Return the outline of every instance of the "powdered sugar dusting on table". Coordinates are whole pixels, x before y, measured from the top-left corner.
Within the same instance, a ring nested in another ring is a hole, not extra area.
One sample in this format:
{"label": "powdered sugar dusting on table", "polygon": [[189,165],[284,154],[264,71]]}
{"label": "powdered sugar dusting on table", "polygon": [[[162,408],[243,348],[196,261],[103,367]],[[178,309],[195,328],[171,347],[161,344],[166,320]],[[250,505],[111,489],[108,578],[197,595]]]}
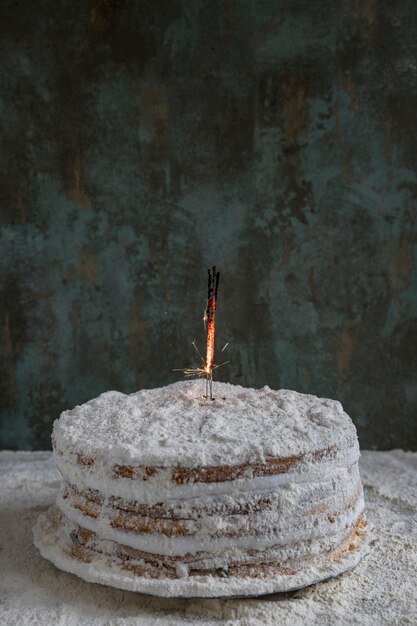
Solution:
{"label": "powdered sugar dusting on table", "polygon": [[59,449],[92,456],[96,458],[105,457],[109,462],[165,466],[178,465],[192,467],[224,464],[231,465],[248,462],[264,462],[267,458],[304,454],[327,448],[335,444],[341,449],[351,447],[356,441],[356,429],[339,402],[288,390],[275,391],[266,386],[258,390],[225,383],[215,383],[215,401],[204,398],[204,383],[199,380],[179,382],[165,387],[141,391],[128,395],[115,391],[110,391],[87,403],[64,412],[54,426],[53,436]]}
{"label": "powdered sugar dusting on table", "polygon": [[60,475],[48,452],[18,453],[0,452],[0,473],[2,477],[0,488],[0,533],[1,537],[0,564],[0,623],[19,626],[25,625],[68,624],[72,626],[102,626],[108,624],[123,626],[179,625],[218,626],[228,624],[281,626],[331,626],[335,624],[356,624],[362,626],[415,624],[417,600],[417,525],[412,523],[417,505],[417,453],[364,451],[361,460],[361,470],[366,491],[367,509],[377,540],[374,550],[350,573],[292,594],[255,599],[205,600],[151,597],[122,591],[107,586],[87,584],[79,578],[58,570],[49,562],[41,557],[33,546],[31,528],[41,513],[55,501]]}

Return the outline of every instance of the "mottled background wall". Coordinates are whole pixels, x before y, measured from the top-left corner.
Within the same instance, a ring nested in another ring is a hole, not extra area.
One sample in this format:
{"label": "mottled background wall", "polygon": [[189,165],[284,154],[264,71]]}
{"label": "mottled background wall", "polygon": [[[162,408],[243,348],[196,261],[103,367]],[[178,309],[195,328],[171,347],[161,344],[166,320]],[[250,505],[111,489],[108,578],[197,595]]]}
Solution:
{"label": "mottled background wall", "polygon": [[171,383],[181,377],[171,369],[193,364],[192,339],[203,341],[201,320],[206,292],[206,267],[216,262],[222,272],[218,318],[220,346],[227,340],[230,363],[219,372],[220,379],[252,386],[287,387],[340,399],[356,423],[363,447],[417,447],[417,175],[417,5],[414,0],[299,1],[121,0],[2,0],[0,11],[0,117],[2,148],[0,154],[1,262],[1,414],[0,447],[23,448],[49,447],[51,423],[61,411],[111,388],[128,391]]}

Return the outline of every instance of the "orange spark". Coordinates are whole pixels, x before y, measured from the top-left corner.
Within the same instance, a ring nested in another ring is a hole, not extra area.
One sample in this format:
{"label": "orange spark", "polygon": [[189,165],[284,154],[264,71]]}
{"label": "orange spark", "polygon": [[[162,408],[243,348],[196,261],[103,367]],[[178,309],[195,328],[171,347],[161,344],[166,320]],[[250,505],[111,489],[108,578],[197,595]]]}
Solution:
{"label": "orange spark", "polygon": [[207,322],[206,358],[205,368],[208,375],[211,375],[213,366],[214,358],[215,328],[215,321],[216,303],[219,278],[219,272],[215,273],[215,267],[213,267],[213,275],[211,275],[211,271],[208,269],[208,296],[206,313],[205,318]]}
{"label": "orange spark", "polygon": [[204,318],[207,322],[206,356],[205,366],[206,380],[206,396],[208,396],[208,391],[210,391],[210,397],[212,400],[212,378],[214,357],[215,335],[215,319],[216,305],[219,281],[219,272],[216,272],[215,266],[213,266],[212,271],[208,269],[208,295],[206,312]]}
{"label": "orange spark", "polygon": [[[182,371],[186,377],[193,376],[205,377],[206,381],[206,392],[205,397],[213,399],[212,391],[213,371],[229,362],[227,361],[217,365],[214,364],[215,332],[215,316],[220,272],[216,272],[216,267],[213,265],[212,271],[208,269],[208,291],[207,304],[203,318],[204,326],[207,332],[206,343],[206,356],[205,361],[200,353],[194,340],[192,344],[197,354],[201,360],[201,367],[194,368],[176,369],[173,371]],[[227,346],[226,344],[223,349]]]}

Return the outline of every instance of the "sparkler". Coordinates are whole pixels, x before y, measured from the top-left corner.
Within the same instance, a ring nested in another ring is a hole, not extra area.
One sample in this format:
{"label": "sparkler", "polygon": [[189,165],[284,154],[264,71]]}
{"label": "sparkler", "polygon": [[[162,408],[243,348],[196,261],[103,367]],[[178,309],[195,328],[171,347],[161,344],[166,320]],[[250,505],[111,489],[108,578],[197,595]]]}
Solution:
{"label": "sparkler", "polygon": [[[203,320],[207,334],[206,339],[206,355],[204,359],[198,350],[195,339],[192,343],[201,361],[201,367],[197,368],[187,368],[173,371],[182,371],[186,377],[194,376],[205,377],[206,381],[206,392],[205,397],[213,400],[213,370],[218,368],[228,362],[228,360],[218,365],[214,365],[215,331],[215,318],[220,274],[214,265],[212,270],[208,269],[208,288],[207,305],[204,314]],[[226,348],[228,344],[223,347],[222,351]]]}
{"label": "sparkler", "polygon": [[215,316],[218,291],[219,279],[220,274],[216,270],[214,265],[212,271],[208,270],[208,289],[207,306],[205,314],[205,320],[207,323],[206,358],[205,368],[206,374],[206,398],[210,392],[210,399],[213,399],[212,394],[213,370],[214,355],[215,335]]}

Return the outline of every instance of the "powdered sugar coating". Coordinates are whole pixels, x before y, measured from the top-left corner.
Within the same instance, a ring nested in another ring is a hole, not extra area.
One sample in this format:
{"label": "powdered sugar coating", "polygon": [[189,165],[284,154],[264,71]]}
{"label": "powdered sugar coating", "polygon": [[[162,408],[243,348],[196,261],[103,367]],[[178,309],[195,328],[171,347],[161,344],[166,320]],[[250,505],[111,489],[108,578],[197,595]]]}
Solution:
{"label": "powdered sugar coating", "polygon": [[[357,465],[359,450],[355,427],[338,402],[286,390],[274,391],[267,387],[257,390],[218,382],[214,402],[203,397],[204,381],[190,381],[127,395],[112,391],[62,414],[53,427],[54,452],[63,480],[57,502],[60,514],[56,539],[67,556],[106,569],[108,563],[123,578],[123,570],[132,571],[145,585],[133,588],[160,593],[145,581],[157,578],[168,595],[224,594],[249,593],[247,577],[268,580],[263,589],[278,590],[313,582],[333,574],[333,562],[350,551],[360,533],[366,532],[363,495]],[[241,580],[241,585],[232,584],[206,585],[207,581],[217,577]],[[37,544],[44,555],[55,562],[56,550],[42,549],[42,540]],[[185,584],[171,586],[171,579],[191,579]],[[77,569],[83,577],[86,568]]]}
{"label": "powdered sugar coating", "polygon": [[122,568],[115,561],[96,552],[92,561],[88,563],[71,558],[68,548],[68,534],[65,521],[61,523],[62,515],[56,507],[52,506],[46,513],[40,515],[33,530],[34,544],[43,556],[62,570],[73,573],[87,581],[109,585],[122,589],[154,595],[169,597],[207,598],[261,595],[297,589],[337,575],[356,566],[361,559],[370,552],[370,537],[368,533],[358,535],[347,553],[337,560],[323,563],[316,563],[305,568],[295,574],[289,575],[282,574],[264,578],[242,577],[221,578],[209,576],[181,577],[177,579],[163,578],[152,578],[137,576]]}
{"label": "powdered sugar coating", "polygon": [[275,391],[266,386],[258,390],[225,383],[215,383],[215,401],[204,399],[204,381],[180,381],[165,387],[140,391],[129,395],[114,391],[103,393],[97,398],[63,413],[54,425],[53,436],[57,449],[62,453],[81,454],[106,461],[106,465],[114,463],[135,465],[196,467],[264,462],[269,458],[308,454],[334,447],[341,451],[355,447],[358,453],[355,427],[339,402],[288,390]]}

